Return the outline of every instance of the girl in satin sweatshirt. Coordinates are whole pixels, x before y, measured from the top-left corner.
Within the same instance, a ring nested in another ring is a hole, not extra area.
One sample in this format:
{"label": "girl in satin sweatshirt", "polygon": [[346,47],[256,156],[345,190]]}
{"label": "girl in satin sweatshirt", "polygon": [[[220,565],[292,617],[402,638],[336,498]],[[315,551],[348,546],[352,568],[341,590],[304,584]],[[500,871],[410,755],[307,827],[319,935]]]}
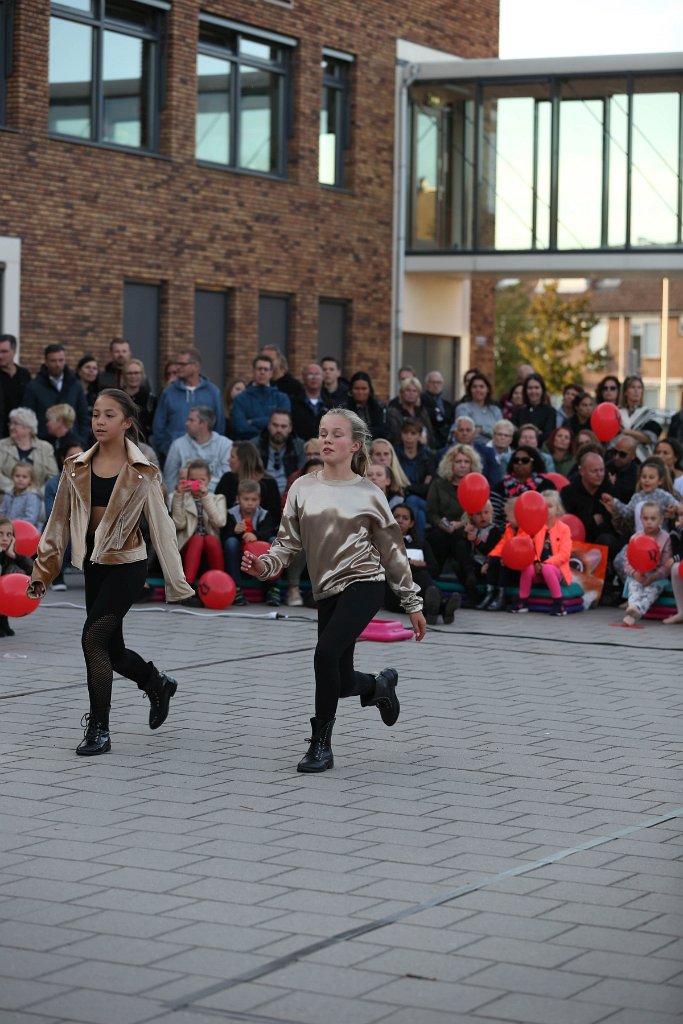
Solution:
{"label": "girl in satin sweatshirt", "polygon": [[358,695],[362,706],[376,706],[386,726],[394,725],[401,709],[395,691],[399,674],[392,668],[386,668],[376,676],[354,670],[353,658],[356,640],[382,606],[386,581],[397,595],[404,610],[408,613],[417,641],[425,637],[426,625],[401,534],[383,494],[366,476],[370,461],[368,447],[370,436],[365,423],[351,410],[334,409],[321,419],[319,429],[323,470],[296,479],[289,491],[278,534],[268,554],[258,557],[246,551],[242,559],[242,571],[263,580],[271,578],[288,566],[300,551],[304,550],[318,612],[318,641],[314,655],[315,686],[315,716],[311,719],[312,733],[309,749],[296,770],[307,773],[320,772],[333,767],[331,737],[339,698]]}

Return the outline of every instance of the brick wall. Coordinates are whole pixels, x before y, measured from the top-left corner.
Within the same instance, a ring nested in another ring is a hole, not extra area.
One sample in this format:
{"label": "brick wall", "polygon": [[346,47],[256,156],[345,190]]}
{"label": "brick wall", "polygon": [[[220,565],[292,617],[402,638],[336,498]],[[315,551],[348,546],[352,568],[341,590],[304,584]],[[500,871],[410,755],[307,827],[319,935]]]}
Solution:
{"label": "brick wall", "polygon": [[[8,129],[0,132],[0,234],[22,237],[21,361],[35,371],[44,344],[57,340],[67,344],[71,364],[87,349],[104,358],[109,339],[122,331],[122,293],[124,279],[162,285],[161,363],[178,344],[192,342],[194,287],[231,291],[226,374],[246,372],[257,343],[257,310],[259,290],[292,295],[290,360],[295,372],[316,353],[318,297],[345,299],[352,303],[346,371],[362,368],[373,374],[379,394],[387,394],[390,334],[395,43],[397,36],[472,58],[497,54],[498,0],[341,0],[297,0],[291,10],[263,0],[206,0],[200,10],[297,37],[299,43],[294,60],[294,131],[289,146],[288,181],[272,181],[242,173],[196,166],[194,158],[198,0],[175,0],[169,18],[169,53],[166,104],[161,123],[161,156],[145,156],[47,137],[49,0],[24,0],[17,5],[14,72],[8,83]],[[348,192],[340,193],[321,188],[317,183],[320,59],[323,44],[354,54],[352,126]],[[481,315],[487,324],[472,331],[492,336],[489,298]]]}

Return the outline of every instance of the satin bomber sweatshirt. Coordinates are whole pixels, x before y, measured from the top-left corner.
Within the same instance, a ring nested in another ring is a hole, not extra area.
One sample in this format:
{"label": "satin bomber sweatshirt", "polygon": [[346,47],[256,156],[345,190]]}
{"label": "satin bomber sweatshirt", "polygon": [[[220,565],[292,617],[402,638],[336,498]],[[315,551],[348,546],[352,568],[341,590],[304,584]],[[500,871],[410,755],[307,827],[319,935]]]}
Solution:
{"label": "satin bomber sweatshirt", "polygon": [[321,472],[298,477],[289,490],[278,534],[269,552],[261,557],[266,567],[260,578],[265,580],[277,574],[303,549],[316,601],[334,596],[353,583],[386,580],[399,599],[405,612],[410,613],[422,610],[422,600],[418,595],[418,586],[414,583],[401,532],[391,513],[385,496],[375,484],[361,475],[350,481],[326,481]]}

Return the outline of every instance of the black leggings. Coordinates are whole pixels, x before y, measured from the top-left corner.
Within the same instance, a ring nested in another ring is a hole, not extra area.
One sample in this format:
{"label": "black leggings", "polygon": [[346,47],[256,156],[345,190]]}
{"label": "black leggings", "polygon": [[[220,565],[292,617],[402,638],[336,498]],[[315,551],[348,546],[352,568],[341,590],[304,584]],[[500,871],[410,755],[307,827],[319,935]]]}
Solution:
{"label": "black leggings", "polygon": [[82,634],[82,647],[86,664],[91,713],[101,725],[107,726],[111,701],[113,673],[116,672],[136,682],[140,689],[145,689],[155,670],[152,662],[146,662],[136,653],[125,647],[122,629],[123,618],[142,591],[147,573],[147,559],[127,564],[111,565],[90,562],[93,540],[89,535],[86,546],[86,558],[84,562],[85,594],[87,615]]}
{"label": "black leggings", "polygon": [[355,671],[353,662],[356,639],[382,606],[385,585],[383,581],[354,583],[337,595],[318,602],[318,641],[315,652],[314,665],[316,683],[315,700],[316,717],[326,722],[335,717],[339,699],[354,696],[373,696],[375,689],[375,675]]}

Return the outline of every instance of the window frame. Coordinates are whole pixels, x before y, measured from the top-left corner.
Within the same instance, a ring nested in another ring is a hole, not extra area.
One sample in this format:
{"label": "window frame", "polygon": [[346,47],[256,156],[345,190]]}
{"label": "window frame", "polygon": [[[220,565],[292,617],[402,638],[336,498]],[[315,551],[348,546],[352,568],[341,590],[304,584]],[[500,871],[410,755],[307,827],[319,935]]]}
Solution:
{"label": "window frame", "polygon": [[[654,316],[639,316],[631,318],[629,326],[629,336],[631,349],[637,348],[640,360],[661,360],[661,319]],[[655,327],[656,351],[644,350],[643,346],[644,340],[652,338],[651,331]],[[637,337],[638,341],[637,347],[634,343]]]}
{"label": "window frame", "polygon": [[[58,0],[51,0],[48,16],[92,28],[92,59],[90,113],[92,130],[90,139],[50,129],[48,133],[50,138],[121,150],[137,154],[158,154],[160,150],[160,120],[165,96],[164,79],[166,64],[167,23],[165,17],[172,7],[168,0],[127,0],[132,6],[156,12],[154,28],[148,30],[106,16],[106,0],[92,0],[92,13],[79,11]],[[148,142],[139,146],[132,146],[103,138],[104,110],[104,86],[103,73],[104,51],[104,34],[108,31],[149,43],[151,47],[148,70],[142,67],[141,103],[149,119]],[[145,82],[145,72],[149,71],[149,80]]]}
{"label": "window frame", "polygon": [[6,111],[7,79],[12,71],[13,33],[14,9],[15,4],[14,0],[0,0],[0,126],[6,126]]}
{"label": "window frame", "polygon": [[[346,156],[351,143],[351,74],[356,58],[352,55],[323,46],[321,65],[322,74],[320,111],[323,111],[323,99],[326,90],[333,90],[337,98],[334,134],[338,142],[335,151],[335,179],[333,183],[320,181],[320,165],[318,171],[318,183],[321,187],[338,191],[346,189]],[[341,74],[337,76],[329,73],[324,66],[325,62],[333,62]],[[320,160],[320,142],[321,134],[319,130],[318,151]]]}
{"label": "window frame", "polygon": [[[230,74],[228,144],[228,162],[214,161],[197,156],[197,144],[195,139],[195,160],[198,165],[269,178],[287,179],[288,166],[288,143],[292,129],[292,57],[298,42],[289,36],[201,12],[199,18],[197,57],[203,56],[226,61]],[[277,133],[276,168],[266,171],[240,165],[239,161],[241,128],[241,65],[277,76],[277,110],[273,124]],[[242,39],[252,42],[269,44],[280,49],[276,60],[268,60],[241,51],[240,44]],[[225,33],[226,45],[202,39],[202,28]],[[199,78],[197,78],[195,127],[198,121]]]}

